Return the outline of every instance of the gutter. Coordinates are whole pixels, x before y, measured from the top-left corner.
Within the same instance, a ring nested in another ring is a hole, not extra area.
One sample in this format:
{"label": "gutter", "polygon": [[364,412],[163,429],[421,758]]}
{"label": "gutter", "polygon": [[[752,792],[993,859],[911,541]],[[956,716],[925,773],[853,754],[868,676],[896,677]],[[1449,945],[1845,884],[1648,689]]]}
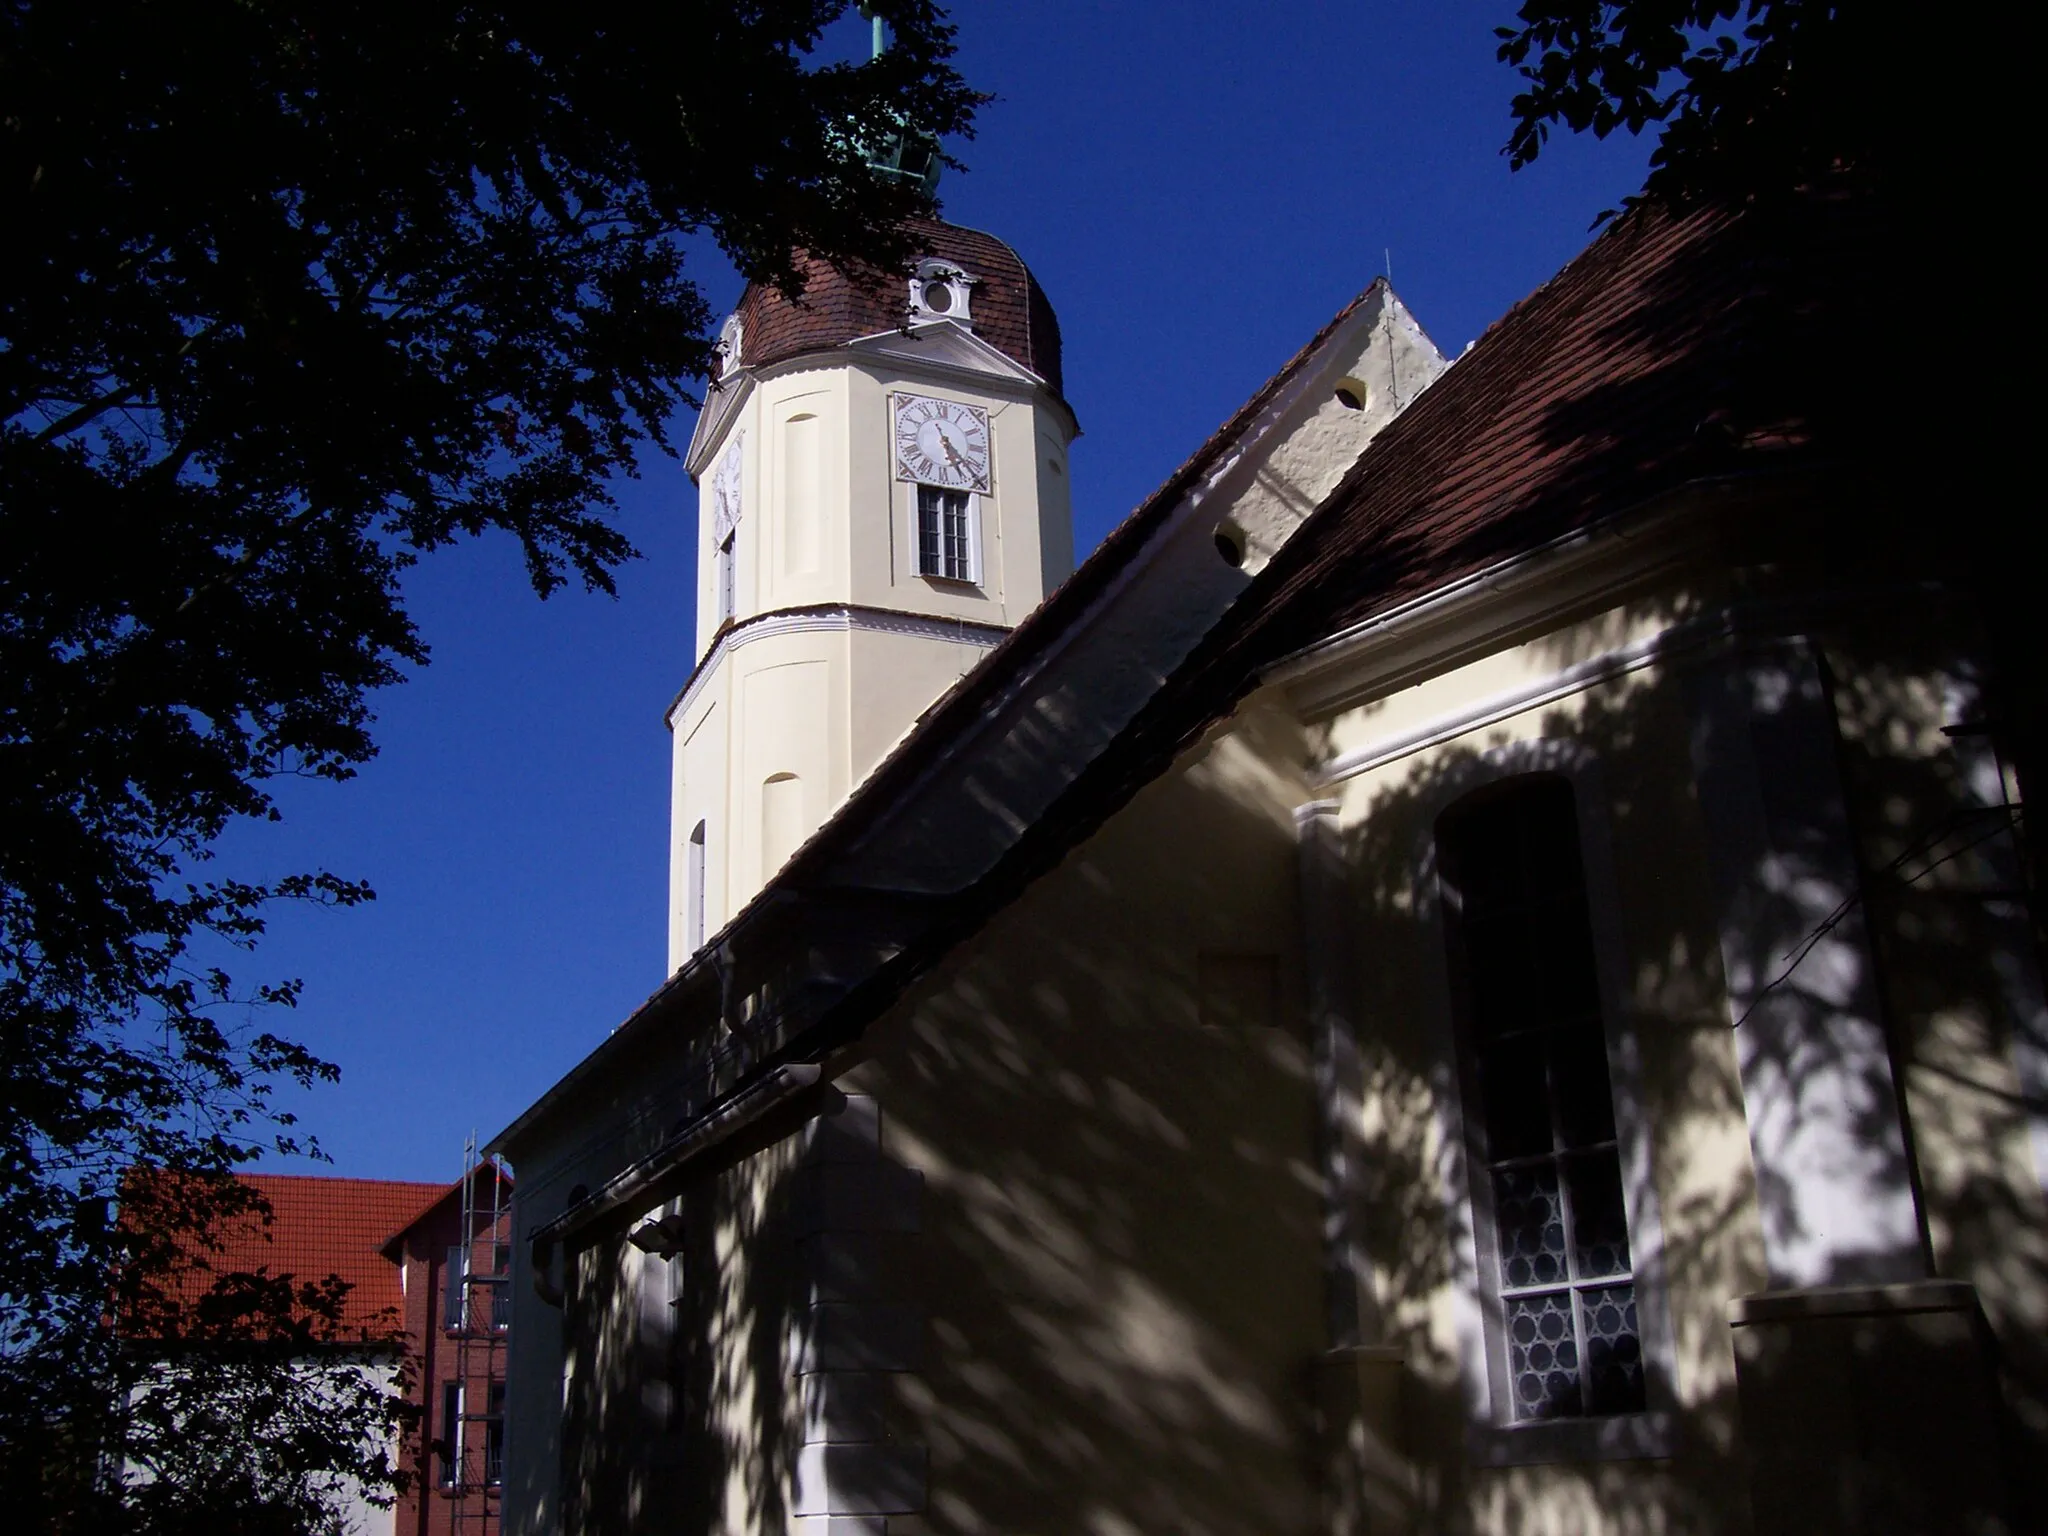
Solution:
{"label": "gutter", "polygon": [[651,1152],[632,1163],[559,1216],[535,1229],[529,1237],[536,1292],[550,1305],[561,1305],[563,1287],[552,1279],[553,1249],[637,1200],[652,1186],[821,1080],[822,1067],[815,1063],[788,1063],[743,1086],[729,1098],[682,1125]]}

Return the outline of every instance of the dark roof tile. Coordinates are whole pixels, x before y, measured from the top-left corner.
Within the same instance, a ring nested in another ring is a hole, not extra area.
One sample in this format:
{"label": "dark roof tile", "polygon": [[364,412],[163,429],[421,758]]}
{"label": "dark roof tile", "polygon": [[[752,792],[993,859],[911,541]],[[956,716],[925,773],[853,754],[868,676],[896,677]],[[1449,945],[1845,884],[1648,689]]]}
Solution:
{"label": "dark roof tile", "polygon": [[[741,361],[749,367],[762,367],[903,326],[909,318],[908,277],[847,275],[818,259],[800,255],[797,265],[805,280],[802,295],[794,300],[767,284],[749,284],[737,308],[742,322]],[[970,304],[974,333],[1047,382],[1056,395],[1062,391],[1060,334],[1055,313],[1033,275],[1010,247],[988,234],[936,221],[916,221],[909,227],[918,241],[917,254],[954,263],[977,281]]]}
{"label": "dark roof tile", "polygon": [[273,1276],[288,1274],[303,1282],[320,1282],[332,1274],[350,1283],[341,1318],[344,1327],[389,1331],[403,1300],[398,1266],[378,1251],[386,1238],[450,1188],[447,1184],[278,1174],[246,1174],[239,1178],[266,1198],[272,1215],[267,1226],[259,1217],[231,1223],[222,1230],[220,1250],[206,1256],[206,1270],[188,1274],[180,1288],[186,1301],[195,1300],[218,1274],[264,1271]]}

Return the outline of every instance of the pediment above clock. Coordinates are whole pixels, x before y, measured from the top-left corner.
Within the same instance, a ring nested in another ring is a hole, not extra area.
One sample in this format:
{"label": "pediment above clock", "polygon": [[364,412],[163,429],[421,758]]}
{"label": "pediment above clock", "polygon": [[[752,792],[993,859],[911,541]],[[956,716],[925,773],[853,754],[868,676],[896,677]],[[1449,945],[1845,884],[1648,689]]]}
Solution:
{"label": "pediment above clock", "polygon": [[888,331],[851,341],[847,347],[855,353],[899,363],[947,368],[999,377],[1026,384],[1043,385],[1044,380],[962,326],[948,320],[913,326],[906,331]]}

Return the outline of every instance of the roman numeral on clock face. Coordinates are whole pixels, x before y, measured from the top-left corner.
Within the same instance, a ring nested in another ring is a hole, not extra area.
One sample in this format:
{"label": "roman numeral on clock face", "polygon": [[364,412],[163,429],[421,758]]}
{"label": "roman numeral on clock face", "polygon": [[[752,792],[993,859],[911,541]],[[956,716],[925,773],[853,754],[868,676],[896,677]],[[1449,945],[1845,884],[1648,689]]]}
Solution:
{"label": "roman numeral on clock face", "polygon": [[895,396],[893,429],[897,479],[954,488],[988,491],[990,487],[990,444],[987,413],[980,408],[964,403],[923,396]]}

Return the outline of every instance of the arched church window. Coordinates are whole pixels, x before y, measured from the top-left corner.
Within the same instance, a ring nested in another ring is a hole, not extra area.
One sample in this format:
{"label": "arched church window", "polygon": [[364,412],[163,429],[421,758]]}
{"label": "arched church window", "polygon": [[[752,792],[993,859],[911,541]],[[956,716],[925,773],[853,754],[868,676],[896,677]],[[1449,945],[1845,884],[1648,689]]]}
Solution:
{"label": "arched church window", "polygon": [[1483,1292],[1492,1309],[1493,1369],[1504,1370],[1513,1420],[1533,1421],[1642,1412],[1646,1406],[1644,1356],[1613,1090],[1572,784],[1563,777],[1536,773],[1474,792],[1441,816],[1436,829],[1454,1005],[1466,1098]]}

